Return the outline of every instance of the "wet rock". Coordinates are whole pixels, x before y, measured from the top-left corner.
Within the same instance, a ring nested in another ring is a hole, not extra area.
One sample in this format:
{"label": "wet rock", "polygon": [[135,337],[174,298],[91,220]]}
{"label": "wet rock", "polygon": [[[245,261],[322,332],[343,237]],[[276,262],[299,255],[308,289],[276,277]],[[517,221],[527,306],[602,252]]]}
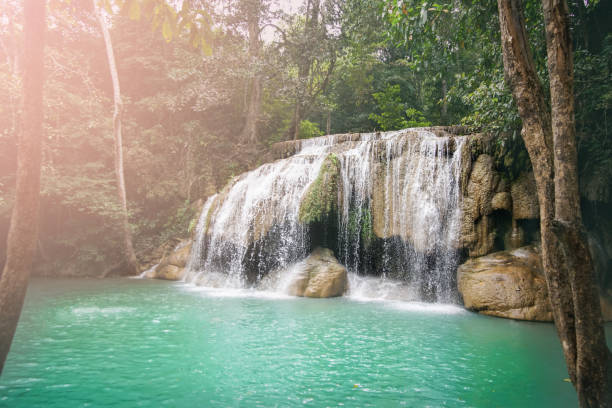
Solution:
{"label": "wet rock", "polygon": [[170,265],[166,264],[167,265],[161,265],[156,268],[153,274],[153,279],[171,280],[176,281],[181,279],[184,271],[184,268],[179,267],[174,265]]}
{"label": "wet rock", "polygon": [[173,251],[163,257],[157,266],[145,274],[146,278],[169,280],[179,280],[181,279],[188,260],[192,244],[192,240],[185,240],[178,244]]}
{"label": "wet rock", "polygon": [[137,256],[143,270],[147,270],[159,264],[162,259],[170,254],[181,242],[180,238],[175,237],[167,240],[157,247],[152,250],[143,253],[139,253]]}
{"label": "wet rock", "polygon": [[288,294],[296,296],[319,298],[324,298],[341,296],[347,291],[348,287],[347,271],[345,267],[339,263],[330,249],[322,248],[316,248],[306,259],[295,266],[294,274],[288,286]]}
{"label": "wet rock", "polygon": [[303,223],[310,223],[322,221],[333,212],[337,212],[338,208],[338,196],[339,186],[340,166],[338,158],[335,154],[331,154],[326,157],[321,166],[318,176],[309,187],[304,195],[300,204],[299,213],[299,220]]}
{"label": "wet rock", "polygon": [[511,185],[512,207],[513,218],[518,220],[521,219],[539,219],[539,207],[535,181],[532,171],[528,173],[524,173],[515,180]]}
{"label": "wet rock", "polygon": [[177,248],[174,252],[170,253],[165,262],[168,264],[176,266],[183,268],[185,267],[188,261],[190,252],[192,245],[192,241],[183,241]]}
{"label": "wet rock", "polygon": [[483,314],[513,319],[539,321],[552,321],[552,316],[546,283],[543,273],[539,248],[534,246],[527,246],[515,250],[498,252],[482,257],[469,260],[458,268],[457,275],[458,289],[463,298],[465,307]]}
{"label": "wet rock", "polygon": [[[406,132],[405,136],[396,136],[396,142],[389,144],[387,140],[380,140],[380,153],[373,154],[381,161],[372,163],[370,173],[372,178],[367,187],[371,193],[370,212],[365,214],[374,238],[387,240],[398,238],[417,252],[424,254],[434,251],[434,245],[455,234],[458,217],[459,190],[454,188],[459,174],[454,173],[464,157],[457,151],[458,141],[452,138],[437,141],[421,139],[418,133]],[[454,238],[445,242],[455,249],[460,247],[459,241]],[[431,193],[435,191],[446,191],[435,199]]]}

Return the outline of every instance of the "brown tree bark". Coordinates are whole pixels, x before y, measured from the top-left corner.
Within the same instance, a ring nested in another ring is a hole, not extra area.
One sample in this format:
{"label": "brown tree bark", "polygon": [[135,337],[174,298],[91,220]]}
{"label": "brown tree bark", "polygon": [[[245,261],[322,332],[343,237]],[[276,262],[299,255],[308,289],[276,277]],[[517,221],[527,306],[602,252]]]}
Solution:
{"label": "brown tree bark", "polygon": [[522,135],[533,166],[540,206],[542,257],[555,324],[562,346],[570,378],[578,393],[580,403],[582,407],[609,406],[606,371],[608,352],[605,342],[599,299],[593,280],[593,270],[581,223],[576,161],[575,135],[573,119],[573,72],[567,15],[565,0],[543,0],[544,4],[551,85],[551,114],[545,100],[541,84],[537,75],[527,38],[520,0],[498,0],[498,5],[505,77],[510,87],[523,123]]}
{"label": "brown tree bark", "polygon": [[[261,107],[261,76],[257,71],[249,78],[248,95],[249,96],[245,124],[241,137],[241,141],[246,144],[256,144],[258,140],[258,132],[257,123],[259,118]],[[249,44],[249,58],[252,65],[256,65],[261,51],[260,30],[260,16],[262,7],[261,0],[255,0],[249,9],[248,22]]]}
{"label": "brown tree bark", "polygon": [[572,42],[570,36],[569,11],[566,0],[542,0],[544,14],[550,84],[552,129],[554,150],[555,186],[555,214],[554,231],[561,244],[560,246],[568,266],[570,284],[572,291],[574,309],[576,345],[576,371],[574,384],[577,390],[581,406],[588,407],[611,406],[608,386],[607,369],[609,354],[606,344],[598,293],[593,276],[593,267],[581,218],[577,158],[574,106]]}
{"label": "brown tree bark", "polygon": [[293,115],[289,129],[289,136],[295,140],[299,140],[299,128],[303,115],[305,99],[307,98],[307,84],[312,64],[314,59],[309,48],[312,45],[308,42],[314,40],[316,32],[319,28],[318,26],[320,13],[320,0],[308,0],[306,8],[306,20],[304,28],[304,37],[302,41],[302,57],[298,63],[298,82],[296,98]]}
{"label": "brown tree bark", "polygon": [[23,64],[23,104],[22,131],[19,137],[16,195],[7,242],[7,256],[0,280],[0,372],[1,374],[16,329],[27,287],[28,280],[35,252],[38,235],[38,226],[40,191],[41,150],[43,112],[44,41],[46,4],[44,0],[24,0],[24,32],[25,38]]}
{"label": "brown tree bark", "polygon": [[123,233],[123,247],[125,268],[122,268],[126,274],[133,275],[138,274],[140,270],[133,246],[132,234],[129,223],[125,183],[123,153],[122,144],[122,122],[123,106],[118,75],[111,38],[106,22],[102,13],[95,0],[93,0],[93,6],[102,32],[106,50],[108,64],[113,87],[114,110],[113,115],[114,155],[115,174],[117,185],[117,191],[119,202],[121,206],[121,221]]}
{"label": "brown tree bark", "polygon": [[301,104],[301,100],[300,102],[301,97],[298,97],[298,99],[295,104],[294,109],[293,117],[291,122],[290,131],[290,135],[292,136],[293,140],[298,140],[299,138],[299,125],[301,121],[301,110],[300,108]]}

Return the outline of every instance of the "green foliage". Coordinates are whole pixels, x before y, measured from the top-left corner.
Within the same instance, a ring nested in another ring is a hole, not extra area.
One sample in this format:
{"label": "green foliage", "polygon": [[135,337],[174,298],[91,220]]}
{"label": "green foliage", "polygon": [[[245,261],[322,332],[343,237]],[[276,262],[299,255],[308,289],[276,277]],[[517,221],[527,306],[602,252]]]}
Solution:
{"label": "green foliage", "polygon": [[[300,107],[299,138],[317,137],[329,122],[331,133],[358,132],[461,123],[475,130],[500,135],[490,152],[499,168],[509,179],[530,165],[520,141],[520,121],[503,76],[499,29],[495,2],[456,0],[324,0],[317,21],[308,26],[304,8],[295,13],[274,13],[270,1],[183,2],[175,9],[168,0],[105,0],[101,3],[108,11],[124,101],[124,158],[130,213],[138,253],[157,246],[173,234],[183,235],[195,226],[194,203],[211,194],[233,177],[265,159],[265,147],[288,138],[296,106]],[[91,14],[91,2],[57,0],[49,1],[49,24],[45,56],[46,71],[42,193],[41,242],[45,269],[95,274],[120,258],[121,231],[113,170],[112,129],[112,96],[98,24]],[[575,67],[576,115],[582,193],[590,200],[612,202],[612,146],[610,128],[612,93],[612,43],[609,21],[612,2],[570,2]],[[0,232],[7,232],[14,190],[21,81],[19,73],[21,1],[0,1],[0,44],[0,183]],[[525,18],[538,73],[546,88],[546,54],[540,1],[525,0]],[[249,99],[248,82],[256,73],[261,80],[262,105],[257,122],[261,145],[245,145],[239,138],[244,126]],[[337,192],[320,179],[305,212],[309,220],[318,220],[334,208]],[[249,52],[249,16],[256,16],[265,39],[256,57]],[[353,208],[350,218],[361,241],[369,237],[370,214],[358,215]],[[338,161],[332,157],[325,161],[328,167]]]}
{"label": "green foliage", "polygon": [[164,240],[178,236],[184,236],[186,232],[190,233],[192,229],[197,223],[197,216],[198,218],[197,209],[192,204],[186,201],[180,207],[176,209],[176,213],[172,217],[168,218],[162,230],[165,235]]}
{"label": "green foliage", "polygon": [[324,132],[319,129],[319,125],[308,120],[301,120],[299,127],[299,139],[307,139],[315,137],[323,136]]}
{"label": "green foliage", "polygon": [[381,114],[372,113],[369,118],[375,121],[380,129],[384,131],[400,129],[407,127],[407,122],[404,111],[405,111],[405,104],[401,101],[399,85],[391,85],[382,92],[377,92],[372,95],[376,102],[378,110]]}
{"label": "green foliage", "polygon": [[371,113],[369,118],[376,122],[379,128],[384,131],[401,129],[409,127],[416,127],[429,126],[431,123],[426,120],[421,112],[413,108],[408,108],[406,103],[402,102],[400,94],[401,90],[399,85],[390,85],[382,92],[377,92],[372,95],[375,100],[377,105],[377,109],[381,114]]}
{"label": "green foliage", "polygon": [[481,79],[468,76],[464,73],[460,74],[456,84],[449,92],[449,101],[457,97],[464,104],[470,107],[469,111],[461,120],[461,124],[468,126],[471,130],[500,134],[504,132],[513,132],[520,128],[521,124],[511,93],[505,85],[502,71],[498,69],[489,72],[486,79]]}
{"label": "green foliage", "polygon": [[431,122],[427,121],[424,116],[421,112],[413,108],[408,108],[405,113],[407,118],[407,127],[419,127],[430,126]]}
{"label": "green foliage", "polygon": [[608,203],[612,202],[612,133],[611,129],[612,105],[612,34],[608,34],[603,41],[601,51],[597,53],[584,49],[578,50],[575,54],[576,125],[579,144],[579,162],[582,194],[590,200]]}

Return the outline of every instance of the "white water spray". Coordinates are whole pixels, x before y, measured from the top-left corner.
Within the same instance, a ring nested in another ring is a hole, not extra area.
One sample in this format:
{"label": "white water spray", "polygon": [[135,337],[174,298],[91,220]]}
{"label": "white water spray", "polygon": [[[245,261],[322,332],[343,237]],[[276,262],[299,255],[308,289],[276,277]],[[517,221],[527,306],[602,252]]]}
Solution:
{"label": "white water spray", "polygon": [[336,255],[351,273],[351,294],[362,298],[367,292],[376,297],[407,297],[411,300],[452,301],[455,293],[453,278],[458,261],[456,251],[460,217],[459,184],[464,137],[451,136],[441,137],[425,130],[412,130],[346,137],[330,136],[303,141],[299,152],[294,156],[264,165],[241,176],[223,191],[206,202],[197,226],[196,237],[184,280],[203,286],[237,288],[256,286],[271,272],[281,274],[297,261],[306,257],[313,243],[308,226],[299,222],[298,215],[301,201],[308,188],[317,177],[322,164],[329,153],[334,153],[340,162],[339,209],[336,226],[325,226],[337,234],[330,241],[334,242]]}

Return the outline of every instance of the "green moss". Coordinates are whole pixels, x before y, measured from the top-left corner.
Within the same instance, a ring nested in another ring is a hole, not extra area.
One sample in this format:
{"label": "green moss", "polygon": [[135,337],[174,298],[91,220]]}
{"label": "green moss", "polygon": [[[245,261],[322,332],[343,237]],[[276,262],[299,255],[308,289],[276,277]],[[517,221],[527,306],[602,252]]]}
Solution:
{"label": "green moss", "polygon": [[348,225],[347,225],[349,236],[355,238],[359,237],[362,243],[366,248],[370,245],[374,237],[372,219],[372,215],[369,207],[367,206],[360,211],[356,208],[354,208],[349,211]]}
{"label": "green moss", "polygon": [[338,189],[340,170],[340,164],[336,155],[332,153],[328,155],[321,166],[318,176],[308,189],[305,194],[300,205],[299,214],[299,220],[303,223],[312,223],[322,221],[333,212],[337,212],[338,208]]}

